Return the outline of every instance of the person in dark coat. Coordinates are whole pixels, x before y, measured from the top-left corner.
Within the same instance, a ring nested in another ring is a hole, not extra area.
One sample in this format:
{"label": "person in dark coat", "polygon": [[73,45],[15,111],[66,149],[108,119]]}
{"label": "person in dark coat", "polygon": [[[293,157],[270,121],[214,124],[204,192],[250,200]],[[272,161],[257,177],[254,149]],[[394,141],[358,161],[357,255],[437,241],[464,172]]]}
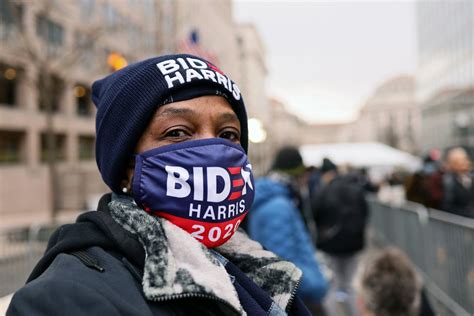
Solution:
{"label": "person in dark coat", "polygon": [[317,240],[317,248],[329,254],[339,255],[343,255],[355,253],[363,249],[365,244],[365,240],[364,233],[368,218],[368,206],[365,197],[364,190],[360,186],[344,176],[338,174],[337,167],[333,162],[328,159],[324,159],[321,171],[322,175],[320,188],[316,193],[312,201],[312,207],[318,233]]}
{"label": "person in dark coat", "polygon": [[102,197],[97,210],[81,214],[75,223],[62,226],[51,236],[45,254],[33,270],[25,286],[15,292],[6,315],[301,315],[310,314],[296,294],[302,273],[294,264],[281,259],[251,239],[238,227],[251,207],[254,194],[252,170],[246,155],[248,140],[247,121],[244,104],[238,86],[213,64],[201,58],[190,55],[166,55],[135,63],[95,82],[92,87],[93,100],[98,109],[96,120],[96,159],[102,178],[113,192]]}
{"label": "person in dark coat", "polygon": [[474,218],[474,175],[472,171],[472,164],[466,151],[462,148],[453,148],[447,153],[446,162],[447,171],[443,177],[443,189],[444,193],[443,198],[443,210],[458,215]]}
{"label": "person in dark coat", "polygon": [[334,273],[332,285],[326,300],[327,309],[330,315],[336,315],[338,302],[345,302],[348,307],[347,315],[357,315],[357,311],[351,281],[357,266],[358,254],[365,246],[365,229],[368,217],[368,207],[365,197],[365,193],[362,187],[351,179],[338,174],[337,167],[331,160],[325,158],[321,167],[321,186],[312,199],[312,208],[317,228],[317,248],[324,252],[327,264]]}
{"label": "person in dark coat", "polygon": [[443,197],[443,186],[442,182],[443,174],[443,170],[439,164],[437,157],[434,152],[424,157],[422,169],[407,177],[404,184],[406,193],[406,200],[418,203],[430,208],[439,209],[441,208],[441,204]]}

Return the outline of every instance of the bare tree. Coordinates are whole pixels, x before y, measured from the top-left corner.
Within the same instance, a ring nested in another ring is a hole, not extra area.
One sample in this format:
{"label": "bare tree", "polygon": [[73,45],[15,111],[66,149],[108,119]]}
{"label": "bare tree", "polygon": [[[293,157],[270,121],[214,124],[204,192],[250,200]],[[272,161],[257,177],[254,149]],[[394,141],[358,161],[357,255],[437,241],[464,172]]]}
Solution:
{"label": "bare tree", "polygon": [[[38,102],[43,108],[46,118],[46,128],[45,132],[46,142],[46,161],[49,171],[51,199],[51,220],[56,220],[60,206],[60,198],[59,177],[57,167],[57,163],[59,150],[58,145],[58,138],[55,132],[54,123],[54,117],[57,110],[58,91],[53,91],[57,84],[53,74],[60,74],[61,70],[74,67],[81,63],[85,55],[96,49],[96,43],[104,36],[120,33],[122,25],[116,24],[112,27],[108,26],[101,19],[90,17],[86,22],[78,26],[74,35],[74,40],[69,43],[54,43],[48,42],[49,32],[54,31],[54,23],[51,31],[51,25],[42,26],[46,28],[45,37],[41,38],[41,30],[35,30],[25,24],[24,10],[27,5],[32,5],[26,0],[7,0],[7,9],[13,18],[13,24],[19,36],[20,44],[19,54],[25,55],[28,59],[34,63],[39,75],[35,79],[29,78],[27,84],[32,85],[40,91]],[[63,5],[70,5],[70,2],[60,2],[52,0],[44,0],[40,2],[41,7],[36,16],[36,28],[42,27],[41,23],[52,23],[49,19],[49,13]]]}

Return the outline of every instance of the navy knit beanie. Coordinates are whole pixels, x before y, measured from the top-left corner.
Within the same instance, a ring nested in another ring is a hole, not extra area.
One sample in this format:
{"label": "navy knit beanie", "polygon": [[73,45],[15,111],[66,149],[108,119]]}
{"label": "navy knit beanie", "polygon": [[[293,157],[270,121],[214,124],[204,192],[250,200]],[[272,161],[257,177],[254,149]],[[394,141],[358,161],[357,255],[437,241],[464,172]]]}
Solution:
{"label": "navy knit beanie", "polygon": [[99,170],[105,183],[115,192],[121,192],[120,184],[125,177],[126,169],[141,136],[147,127],[156,110],[161,106],[169,103],[186,100],[207,95],[219,95],[225,97],[235,112],[241,124],[241,145],[247,152],[248,140],[247,118],[243,100],[238,86],[215,66],[202,58],[190,55],[179,54],[156,57],[132,64],[104,78],[94,82],[92,86],[92,99],[97,107],[96,124],[96,159]]}

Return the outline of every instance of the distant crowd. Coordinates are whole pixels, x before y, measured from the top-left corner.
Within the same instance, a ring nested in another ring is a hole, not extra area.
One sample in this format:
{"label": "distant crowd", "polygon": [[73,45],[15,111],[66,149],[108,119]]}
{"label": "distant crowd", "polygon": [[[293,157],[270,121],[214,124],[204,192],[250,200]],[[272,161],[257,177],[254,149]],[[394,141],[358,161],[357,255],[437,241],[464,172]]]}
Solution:
{"label": "distant crowd", "polygon": [[422,168],[413,174],[393,173],[389,178],[387,182],[390,186],[403,188],[404,193],[407,200],[418,203],[430,208],[441,210],[457,215],[474,218],[474,174],[472,168],[472,162],[466,150],[460,147],[457,147],[447,150],[442,157],[437,151],[433,151],[424,157]]}
{"label": "distant crowd", "polygon": [[401,250],[392,248],[375,250],[366,248],[366,230],[369,214],[367,194],[377,195],[382,200],[387,198],[387,191],[392,202],[412,201],[433,209],[442,210],[456,215],[474,218],[474,179],[471,160],[465,149],[458,147],[449,149],[442,156],[435,150],[424,157],[421,169],[413,173],[395,171],[379,182],[372,182],[367,169],[358,169],[347,166],[339,166],[325,157],[320,166],[305,167],[297,148],[285,147],[278,152],[271,169],[265,177],[257,179],[255,201],[245,226],[251,237],[273,252],[297,265],[304,272],[299,293],[314,315],[435,315],[425,293],[423,283],[409,259]]}
{"label": "distant crowd", "polygon": [[306,168],[297,149],[292,147],[284,147],[277,154],[270,170],[266,176],[256,180],[255,201],[244,226],[251,238],[259,242],[266,248],[299,267],[303,273],[299,294],[313,315],[345,315],[349,316],[390,315],[428,316],[434,314],[424,292],[421,278],[417,274],[413,265],[402,251],[392,248],[375,250],[366,248],[366,231],[369,215],[369,209],[366,197],[368,193],[377,193],[379,186],[370,181],[367,170],[342,168],[326,157],[319,167]]}

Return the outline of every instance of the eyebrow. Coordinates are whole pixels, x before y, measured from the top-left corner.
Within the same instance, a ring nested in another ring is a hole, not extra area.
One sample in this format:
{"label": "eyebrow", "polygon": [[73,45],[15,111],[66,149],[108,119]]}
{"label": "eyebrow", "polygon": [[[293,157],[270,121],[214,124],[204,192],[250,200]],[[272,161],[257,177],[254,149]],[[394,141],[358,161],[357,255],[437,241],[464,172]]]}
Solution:
{"label": "eyebrow", "polygon": [[187,115],[196,113],[195,112],[195,111],[191,109],[187,108],[177,108],[169,107],[171,108],[166,108],[159,114],[162,115],[168,116],[175,115],[180,115],[185,114]]}
{"label": "eyebrow", "polygon": [[225,112],[227,113],[223,113],[217,118],[221,121],[239,121],[237,115],[235,113],[231,112]]}
{"label": "eyebrow", "polygon": [[[192,109],[186,108],[175,108],[171,107],[163,110],[164,111],[160,113],[160,116],[183,115],[183,114],[188,115],[196,113],[196,111]],[[237,115],[233,112],[226,112],[219,115],[218,119],[222,121],[239,121]]]}

